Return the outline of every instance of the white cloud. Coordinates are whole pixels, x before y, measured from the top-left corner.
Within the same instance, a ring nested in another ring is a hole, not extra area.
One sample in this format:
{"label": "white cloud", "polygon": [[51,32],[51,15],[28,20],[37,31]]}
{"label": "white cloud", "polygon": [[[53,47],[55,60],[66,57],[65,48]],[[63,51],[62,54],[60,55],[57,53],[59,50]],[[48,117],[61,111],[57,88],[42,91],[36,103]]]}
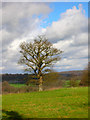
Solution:
{"label": "white cloud", "polygon": [[51,26],[47,27],[47,29],[46,33],[49,38],[49,40],[50,38],[52,42],[56,42],[60,40],[64,40],[69,38],[73,36],[74,36],[76,37],[79,33],[79,35],[83,33],[83,32],[87,32],[88,24],[87,18],[85,17],[84,12],[81,5],[79,5],[79,9],[78,10],[75,6],[71,9],[68,9],[66,12],[61,14],[61,18],[57,21],[53,22]]}
{"label": "white cloud", "polygon": [[[48,14],[51,10],[49,7],[50,6],[46,3],[20,3],[16,2],[18,3],[3,3],[2,10],[3,10],[2,15],[3,13],[2,20],[3,24],[2,29],[0,32],[1,35],[2,33],[2,40],[3,50],[2,48],[3,54],[3,65],[6,70],[14,69],[14,70],[18,68],[19,70],[20,66],[16,64],[19,58],[19,44],[23,41],[30,41],[30,38],[32,41],[32,38],[36,36],[43,31],[40,27],[41,22]],[[38,17],[39,16],[41,17]]]}
{"label": "white cloud", "polygon": [[48,13],[52,10],[48,7],[49,6],[43,3],[22,3],[24,2],[20,3],[16,2],[14,3],[4,3],[2,4],[2,8],[3,12],[2,10],[3,16],[3,23],[8,23],[8,22],[15,25],[17,24],[17,21],[18,23],[20,19],[25,18],[26,19],[27,18],[31,18],[33,14],[34,15],[47,14]]}
{"label": "white cloud", "polygon": [[[3,65],[4,69],[3,70],[4,72],[9,71],[13,71],[13,72],[17,71],[17,72],[21,70],[19,69],[23,69],[23,67],[17,64],[17,62],[19,58],[19,44],[24,41],[32,41],[34,37],[41,33],[46,33],[46,34],[51,42],[53,43],[55,47],[64,51],[61,61],[57,62],[55,66],[58,70],[82,69],[87,64],[88,48],[88,35],[87,31],[88,21],[86,17],[85,16],[84,11],[81,5],[79,5],[79,9],[78,10],[75,6],[71,9],[69,9],[64,13],[63,13],[58,21],[54,21],[51,26],[50,26],[46,28],[41,28],[40,25],[45,17],[47,17],[47,15],[51,10],[48,4],[42,3],[36,4],[38,3],[4,3],[3,6],[3,27],[2,31],[3,43]],[[41,15],[42,13],[42,17],[38,17],[38,15]],[[1,30],[0,32],[1,34]]]}
{"label": "white cloud", "polygon": [[62,57],[61,61],[59,61],[53,66],[57,66],[57,69],[55,69],[59,71],[60,70],[68,70],[77,69],[75,70],[80,69],[84,69],[88,63],[88,42],[87,45],[83,46],[83,45],[74,46],[70,45],[72,44],[72,40],[69,41],[69,40],[65,41],[61,41],[54,44],[55,47],[64,51],[62,55],[60,56]]}
{"label": "white cloud", "polygon": [[70,58],[68,59],[69,58],[65,58],[63,59],[55,65],[54,64],[54,68],[57,70],[58,68],[58,71],[62,71],[73,70],[79,70],[77,69],[81,70],[82,69],[83,70],[86,66],[87,64],[85,63],[88,63],[88,59],[87,58],[85,59],[79,59],[81,60],[77,59]]}
{"label": "white cloud", "polygon": [[[82,32],[81,34],[77,34],[77,36],[74,36],[74,40],[73,45],[77,45],[78,46],[83,45],[81,46],[85,45],[84,46],[88,44],[88,32]],[[88,27],[87,26],[87,28],[88,28]]]}
{"label": "white cloud", "polygon": [[[55,67],[56,69],[56,65],[58,70],[62,70],[79,69],[84,69],[88,63],[88,18],[85,17],[85,14],[81,4],[80,4],[78,10],[75,6],[71,9],[68,9],[66,12],[61,14],[61,18],[57,21],[53,22],[51,26],[47,27],[46,32],[46,33],[49,38],[51,42],[53,42],[55,47],[65,52],[62,54],[62,58],[61,61],[57,62]],[[62,67],[59,67],[60,66]]]}

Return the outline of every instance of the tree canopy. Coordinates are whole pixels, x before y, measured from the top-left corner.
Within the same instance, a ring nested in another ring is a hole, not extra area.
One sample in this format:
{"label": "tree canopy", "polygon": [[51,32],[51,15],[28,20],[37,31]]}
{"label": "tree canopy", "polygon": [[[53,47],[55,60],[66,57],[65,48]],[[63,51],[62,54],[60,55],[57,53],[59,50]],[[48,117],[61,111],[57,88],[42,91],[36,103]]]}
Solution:
{"label": "tree canopy", "polygon": [[25,71],[29,71],[31,72],[33,71],[36,76],[40,79],[43,79],[41,78],[44,71],[45,72],[49,72],[50,70],[50,66],[54,63],[61,59],[60,53],[61,55],[62,51],[54,47],[53,48],[53,44],[49,42],[47,38],[44,36],[38,36],[38,38],[34,39],[34,42],[33,43],[31,42],[28,43],[26,42],[21,43],[20,48],[22,49],[20,50],[21,56],[19,62],[20,64],[24,64],[28,67],[25,68]]}

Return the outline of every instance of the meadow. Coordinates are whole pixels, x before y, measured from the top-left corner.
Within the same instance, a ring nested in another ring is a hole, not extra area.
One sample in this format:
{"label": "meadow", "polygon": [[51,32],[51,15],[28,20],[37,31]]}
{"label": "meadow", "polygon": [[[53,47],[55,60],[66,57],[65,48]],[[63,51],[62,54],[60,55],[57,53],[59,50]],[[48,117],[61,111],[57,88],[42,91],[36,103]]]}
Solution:
{"label": "meadow", "polygon": [[12,94],[8,94],[2,95],[2,106],[3,112],[2,110],[3,120],[22,120],[28,118],[88,118],[88,87],[74,87],[72,88],[63,88],[55,90],[46,91],[38,92],[26,93]]}
{"label": "meadow", "polygon": [[19,88],[23,86],[27,86],[24,84],[10,84],[11,86]]}

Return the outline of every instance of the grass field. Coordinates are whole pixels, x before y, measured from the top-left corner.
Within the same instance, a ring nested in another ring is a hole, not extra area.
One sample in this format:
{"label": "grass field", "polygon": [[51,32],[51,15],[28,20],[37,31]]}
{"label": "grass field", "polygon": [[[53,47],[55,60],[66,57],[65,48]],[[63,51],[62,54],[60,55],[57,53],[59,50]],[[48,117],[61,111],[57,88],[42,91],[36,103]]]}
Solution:
{"label": "grass field", "polygon": [[20,87],[25,86],[27,85],[24,84],[9,84],[12,86],[20,88]]}
{"label": "grass field", "polygon": [[[26,84],[10,84],[11,86],[19,88],[22,87],[27,86]],[[29,86],[33,86],[32,87],[36,85],[30,84]]]}
{"label": "grass field", "polygon": [[18,120],[22,120],[26,118],[88,118],[88,88],[86,87],[82,87],[78,88],[64,88],[56,90],[48,91],[37,92],[29,93],[25,93],[13,94],[3,95],[2,97],[3,101],[2,105],[3,111],[2,116],[3,114],[3,120],[14,120],[12,119]]}

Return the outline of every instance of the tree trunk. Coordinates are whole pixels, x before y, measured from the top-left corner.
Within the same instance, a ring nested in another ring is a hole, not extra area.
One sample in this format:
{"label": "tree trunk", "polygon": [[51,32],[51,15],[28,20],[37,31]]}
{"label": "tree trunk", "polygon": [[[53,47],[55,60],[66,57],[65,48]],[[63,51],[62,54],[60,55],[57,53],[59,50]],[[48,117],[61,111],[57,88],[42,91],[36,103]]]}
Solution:
{"label": "tree trunk", "polygon": [[39,83],[39,91],[43,91],[42,84],[42,76],[40,76]]}

